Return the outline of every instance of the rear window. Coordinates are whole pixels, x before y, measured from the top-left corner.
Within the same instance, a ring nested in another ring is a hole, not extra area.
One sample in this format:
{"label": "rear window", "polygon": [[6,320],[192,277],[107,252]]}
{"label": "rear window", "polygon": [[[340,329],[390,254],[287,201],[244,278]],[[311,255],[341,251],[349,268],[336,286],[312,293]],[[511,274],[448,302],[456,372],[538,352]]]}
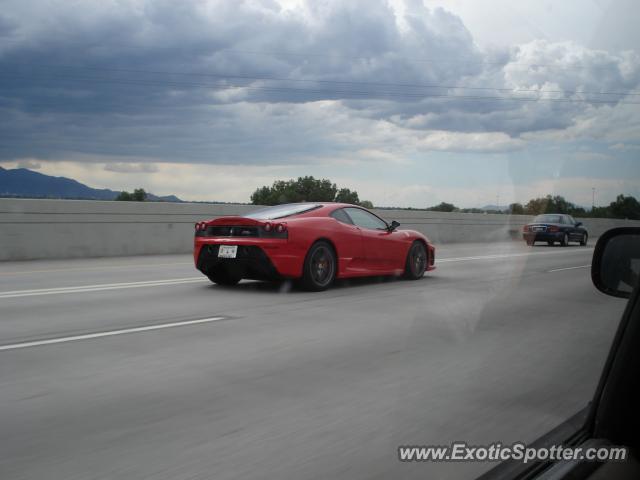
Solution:
{"label": "rear window", "polygon": [[303,204],[298,203],[296,204],[285,204],[261,209],[244,216],[244,217],[260,220],[265,220],[278,219],[303,213],[319,208],[322,205],[306,203]]}
{"label": "rear window", "polygon": [[560,215],[539,215],[534,218],[533,222],[536,223],[563,223],[562,216]]}

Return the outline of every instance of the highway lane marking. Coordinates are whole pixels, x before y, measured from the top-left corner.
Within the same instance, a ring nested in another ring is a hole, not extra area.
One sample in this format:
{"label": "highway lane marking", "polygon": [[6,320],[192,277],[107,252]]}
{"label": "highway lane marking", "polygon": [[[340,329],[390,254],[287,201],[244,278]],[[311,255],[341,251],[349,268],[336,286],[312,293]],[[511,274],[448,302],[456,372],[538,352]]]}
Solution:
{"label": "highway lane marking", "polygon": [[[201,276],[159,280],[119,283],[77,286],[37,289],[0,292],[0,299],[60,294],[81,293],[122,289],[161,286],[204,282],[209,280]],[[558,254],[581,253],[590,253],[592,249],[586,249],[563,251],[551,252],[533,252],[519,253],[499,254],[479,256],[457,257],[437,259],[436,264],[442,263],[497,259],[529,256]]]}
{"label": "highway lane marking", "polygon": [[558,268],[556,269],[548,270],[547,273],[551,273],[560,271],[571,270],[575,269],[586,268],[591,267],[591,263],[587,265],[576,266],[570,267]]}
{"label": "highway lane marking", "polygon": [[128,334],[170,328],[221,321],[226,317],[211,317],[209,318],[152,325],[115,330],[73,336],[52,338],[43,340],[4,345],[0,345],[0,351],[12,350],[61,343],[99,338],[104,337]]}
{"label": "highway lane marking", "polygon": [[24,274],[47,273],[54,273],[93,270],[97,270],[117,268],[131,268],[132,266],[141,267],[172,266],[178,266],[193,265],[193,262],[174,262],[172,263],[153,263],[131,264],[108,265],[89,267],[73,267],[53,269],[32,270],[18,271],[10,271],[4,272],[0,271],[0,275],[17,275]]}
{"label": "highway lane marking", "polygon": [[519,253],[499,254],[479,256],[456,257],[436,259],[436,264],[440,263],[457,262],[477,260],[499,259],[504,258],[522,257],[544,255],[546,255],[576,253],[591,253],[593,249],[583,249],[579,250],[562,251],[552,252],[535,252]]}
{"label": "highway lane marking", "polygon": [[205,277],[200,276],[196,277],[189,277],[172,279],[149,281],[134,282],[107,284],[89,285],[84,286],[64,287],[42,289],[30,290],[20,290],[16,291],[0,292],[0,299],[22,297],[59,294],[80,293],[120,289],[148,287],[180,284],[193,283],[208,281]]}

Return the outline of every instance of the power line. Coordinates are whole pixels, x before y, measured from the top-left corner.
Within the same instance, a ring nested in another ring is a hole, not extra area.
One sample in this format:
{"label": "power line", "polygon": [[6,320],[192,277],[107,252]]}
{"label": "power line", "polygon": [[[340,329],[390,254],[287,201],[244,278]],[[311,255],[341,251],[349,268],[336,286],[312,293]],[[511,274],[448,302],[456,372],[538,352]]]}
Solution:
{"label": "power line", "polygon": [[[508,59],[504,61],[486,61],[469,58],[421,58],[396,56],[395,58],[409,63],[426,64],[455,64],[501,66],[505,65],[533,68],[541,67],[562,70],[603,70],[610,69],[610,66],[600,66],[575,63],[570,66],[551,63],[531,62],[512,62]],[[210,52],[209,56],[224,52],[235,54],[257,55],[274,57],[281,56],[297,57],[338,58],[353,60],[368,60],[376,59],[395,53],[390,51],[384,52],[380,55],[362,56],[347,55],[338,53],[304,52],[246,50],[231,48],[217,48]],[[152,45],[154,46],[122,44],[107,44],[102,43],[86,43],[82,46],[88,49],[98,48],[103,49],[113,48],[148,51],[173,51],[185,49],[185,44],[179,44],[164,46]],[[186,45],[190,48],[201,48],[209,45],[199,43]],[[2,42],[19,43],[25,41],[18,39],[6,39]],[[78,45],[72,45],[77,49]]]}
{"label": "power line", "polygon": [[[262,87],[239,85],[218,85],[210,83],[194,83],[147,81],[108,79],[97,77],[82,77],[66,75],[54,75],[58,79],[74,81],[113,84],[147,86],[198,88],[207,88],[215,90],[230,90],[239,88],[250,91],[260,91],[274,93],[286,93],[343,97],[360,97],[365,99],[388,98],[404,98],[409,99],[432,98],[486,101],[490,100],[499,101],[540,102],[561,103],[614,104],[636,105],[640,102],[610,100],[555,98],[494,96],[482,95],[461,95],[401,92],[370,91],[354,90],[307,89],[288,87]],[[36,77],[30,76],[0,73],[1,76],[12,78],[33,79]]]}
{"label": "power line", "polygon": [[[400,57],[400,59],[408,61],[408,63],[431,63],[481,65],[502,66],[510,65],[513,66],[553,68],[564,70],[606,69],[611,68],[606,66],[581,65],[563,66],[555,64],[518,62],[480,61],[473,59],[454,59],[426,58],[422,59],[404,58]],[[230,49],[219,49],[216,53],[222,51],[255,55],[274,56],[324,57],[330,58],[333,57],[358,60],[368,60],[378,57],[354,56],[344,55],[340,54],[312,53],[305,52],[301,53],[294,52],[272,51],[257,51]]]}
{"label": "power line", "polygon": [[[134,73],[158,75],[170,75],[203,77],[225,79],[236,79],[266,81],[275,81],[305,83],[313,83],[343,85],[372,86],[400,87],[407,88],[452,89],[462,90],[493,91],[511,93],[528,93],[545,94],[549,93],[567,95],[593,95],[624,96],[640,96],[640,94],[633,91],[625,92],[570,90],[547,90],[489,87],[464,86],[459,85],[425,84],[380,82],[370,82],[335,80],[302,79],[287,77],[276,77],[265,75],[248,75],[194,72],[182,72],[121,68],[65,65],[40,64],[38,67],[112,72],[125,73]],[[13,64],[22,66],[22,64]]]}

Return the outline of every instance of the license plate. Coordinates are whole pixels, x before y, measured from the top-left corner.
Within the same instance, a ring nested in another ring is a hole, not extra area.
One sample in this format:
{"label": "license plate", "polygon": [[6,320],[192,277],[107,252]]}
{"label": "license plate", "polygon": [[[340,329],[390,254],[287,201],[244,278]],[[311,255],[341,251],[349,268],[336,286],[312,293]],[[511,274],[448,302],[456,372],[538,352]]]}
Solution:
{"label": "license plate", "polygon": [[533,227],[533,231],[544,231],[545,229],[545,227]]}
{"label": "license plate", "polygon": [[236,258],[238,245],[222,245],[219,247],[218,256],[220,258]]}

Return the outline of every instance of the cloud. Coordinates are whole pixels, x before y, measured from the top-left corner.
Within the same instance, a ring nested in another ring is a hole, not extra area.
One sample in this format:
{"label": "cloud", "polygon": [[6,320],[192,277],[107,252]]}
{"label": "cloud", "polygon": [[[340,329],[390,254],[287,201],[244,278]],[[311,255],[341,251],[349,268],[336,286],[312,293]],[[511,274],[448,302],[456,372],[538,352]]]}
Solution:
{"label": "cloud", "polygon": [[[637,93],[640,83],[640,59],[636,51],[608,52],[565,41],[538,40],[482,51],[461,18],[441,8],[427,8],[419,1],[353,0],[301,1],[286,5],[272,0],[218,0],[87,2],[6,0],[0,24],[0,68],[9,73],[0,77],[0,161],[34,157],[40,162],[84,162],[102,165],[96,179],[131,173],[148,173],[150,178],[165,178],[168,190],[172,184],[162,165],[205,165],[234,166],[256,173],[282,167],[302,174],[315,168],[368,166],[367,175],[384,163],[395,165],[409,185],[413,181],[415,165],[444,151],[464,160],[506,155],[516,158],[524,152],[554,153],[552,146],[560,146],[554,157],[534,160],[560,163],[579,142],[601,150],[613,145],[634,145],[640,134],[640,116]],[[610,148],[615,158],[631,152],[631,148]],[[460,178],[469,171],[461,162]]]}
{"label": "cloud", "polygon": [[38,161],[31,159],[22,159],[17,162],[16,167],[19,168],[23,168],[33,170],[37,170],[41,168],[42,167],[42,163]]}
{"label": "cloud", "polygon": [[615,144],[609,146],[610,151],[611,150],[622,151],[636,151],[640,150],[640,145],[636,144],[615,143]]}
{"label": "cloud", "polygon": [[148,163],[128,163],[119,162],[115,163],[108,163],[103,166],[105,171],[121,173],[153,173],[158,171],[158,167],[154,164]]}

